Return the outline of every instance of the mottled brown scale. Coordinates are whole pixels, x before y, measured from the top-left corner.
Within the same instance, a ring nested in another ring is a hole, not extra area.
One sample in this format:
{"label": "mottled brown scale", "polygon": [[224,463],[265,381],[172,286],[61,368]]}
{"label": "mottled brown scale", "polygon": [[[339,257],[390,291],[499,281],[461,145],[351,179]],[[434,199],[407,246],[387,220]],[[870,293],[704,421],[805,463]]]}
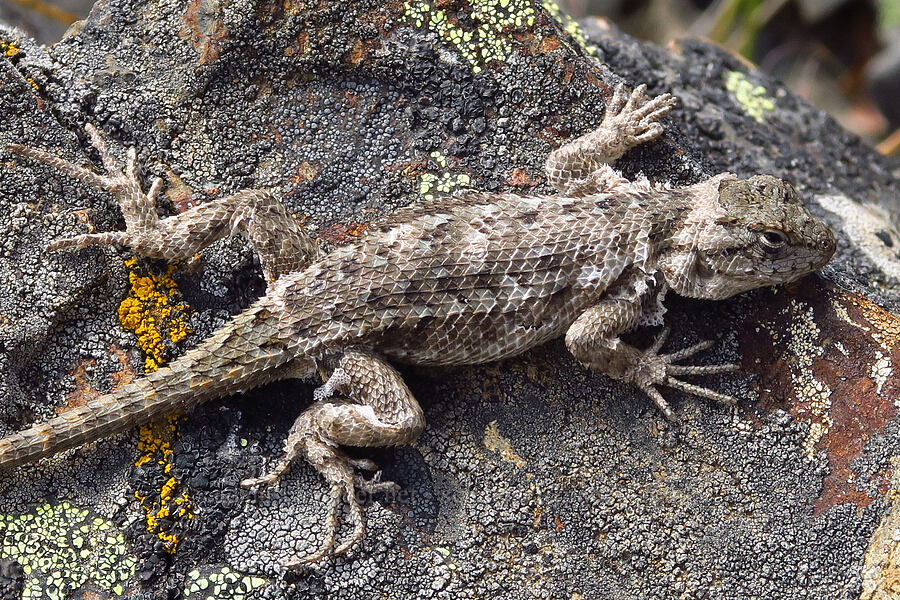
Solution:
{"label": "mottled brown scale", "polygon": [[[372,225],[358,241],[320,258],[315,245],[270,191],[248,190],[199,206],[171,218],[159,219],[153,206],[160,180],[144,195],[135,176],[135,150],[129,150],[125,173],[120,171],[93,126],[86,129],[104,161],[105,177],[31,147],[13,146],[7,148],[114,194],[126,219],[126,231],[79,235],[54,242],[51,250],[114,243],[151,256],[173,259],[186,257],[236,230],[247,235],[260,257],[269,287],[266,295],[216,333],[165,368],[48,421],[0,440],[0,467],[25,463],[194,405],[280,379],[313,376],[320,365],[334,370],[295,423],[285,443],[285,455],[262,477],[242,482],[246,488],[276,481],[301,455],[331,483],[332,494],[322,546],[310,554],[291,558],[284,567],[291,568],[348,550],[364,536],[364,520],[354,491],[381,492],[394,484],[359,478],[353,468],[372,469],[372,462],[349,459],[339,446],[380,446],[412,443],[425,425],[422,410],[390,362],[430,365],[477,364],[516,354],[564,334],[567,347],[583,365],[640,387],[671,420],[677,418],[657,388],[663,385],[733,405],[736,399],[680,380],[679,376],[731,372],[737,365],[692,366],[677,363],[710,346],[706,342],[669,354],[660,354],[666,329],[649,349],[639,350],[618,338],[633,327],[663,324],[662,300],[668,290],[691,297],[721,299],[752,288],[794,280],[824,265],[835,250],[831,232],[807,212],[788,183],[767,175],[741,180],[727,173],[679,190],[626,180],[609,165],[633,146],[655,139],[663,132],[659,121],[675,104],[670,94],[647,100],[642,86],[630,94],[617,87],[599,128],[550,153],[544,170],[559,195],[535,197],[476,193],[418,203]],[[338,518],[343,502],[348,503],[354,530],[344,543],[334,545]]]}
{"label": "mottled brown scale", "polygon": [[[618,212],[633,210],[625,201],[600,214],[592,201],[575,203],[558,197],[524,198],[513,196],[471,195],[445,199],[429,213],[421,207],[401,211],[392,218],[393,227],[381,227],[355,243],[331,253],[309,270],[286,277],[277,288],[288,314],[300,315],[294,329],[301,332],[298,353],[315,357],[340,352],[350,339],[352,344],[376,349],[385,357],[416,364],[445,365],[485,362],[514,354],[560,335],[580,311],[594,303],[627,264],[638,227],[616,229],[614,223],[631,223]],[[424,249],[397,242],[385,244],[384,239],[406,240],[403,229],[422,231],[420,239],[434,239]],[[351,334],[331,335],[335,318],[356,327]],[[578,280],[587,268],[595,271],[589,282]],[[481,217],[485,211],[494,216],[488,228]],[[530,223],[519,219],[520,214],[534,215]]]}

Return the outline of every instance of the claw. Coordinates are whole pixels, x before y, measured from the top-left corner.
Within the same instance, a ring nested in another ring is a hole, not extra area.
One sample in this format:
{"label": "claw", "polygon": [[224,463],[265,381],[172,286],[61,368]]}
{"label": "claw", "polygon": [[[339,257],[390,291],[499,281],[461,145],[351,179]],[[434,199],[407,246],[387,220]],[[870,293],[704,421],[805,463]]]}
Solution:
{"label": "claw", "polygon": [[646,102],[635,109],[633,113],[636,119],[649,121],[653,121],[666,114],[671,111],[676,102],[675,97],[667,93],[656,97]]}
{"label": "claw", "polygon": [[250,489],[266,485],[270,485],[275,482],[289,470],[291,461],[282,458],[269,472],[259,477],[253,478],[248,478],[241,481],[240,486],[244,489]]}
{"label": "claw", "polygon": [[109,178],[99,175],[86,168],[78,166],[45,151],[17,144],[6,145],[7,150],[24,157],[29,158],[52,167],[90,185],[103,189],[108,189],[112,183]]}
{"label": "claw", "polygon": [[337,484],[333,484],[331,490],[331,500],[328,513],[325,520],[325,531],[323,535],[323,542],[318,551],[304,555],[293,557],[282,565],[283,570],[293,570],[301,568],[305,565],[321,561],[322,559],[331,554],[335,543],[335,534],[339,510],[341,501],[344,494],[344,486]]}
{"label": "claw", "polygon": [[94,234],[88,234],[60,239],[53,242],[48,245],[47,250],[52,252],[58,250],[71,248],[80,249],[90,245],[109,245],[122,243],[123,239],[122,233],[113,231]]}
{"label": "claw", "polygon": [[151,207],[155,206],[156,199],[164,183],[162,177],[155,177],[147,193],[147,198],[149,202]]}
{"label": "claw", "polygon": [[[362,508],[355,496],[353,485],[341,484],[333,484],[329,511],[325,521],[325,530],[323,534],[323,543],[317,551],[305,555],[293,557],[282,565],[283,570],[294,570],[320,561],[328,556],[338,556],[344,554],[363,539],[365,532],[365,528]],[[345,496],[350,510],[351,520],[354,526],[352,533],[345,541],[335,547],[335,537],[340,506]]]}
{"label": "claw", "polygon": [[653,343],[645,352],[648,354],[657,354],[665,343],[671,331],[670,327],[664,327],[660,332],[655,339]]}
{"label": "claw", "polygon": [[675,105],[676,101],[674,97],[670,96],[671,101],[664,104],[660,106],[645,116],[644,119],[650,121],[657,121],[664,116],[671,112]]}
{"label": "claw", "polygon": [[634,110],[636,106],[639,106],[643,101],[646,95],[646,91],[647,87],[646,84],[641,84],[633,90],[626,103],[623,112],[630,112]]}
{"label": "claw", "polygon": [[136,148],[132,146],[128,148],[126,155],[126,169],[125,174],[128,179],[136,180],[137,176],[137,168],[136,164],[137,156]]}
{"label": "claw", "polygon": [[94,125],[87,123],[84,128],[89,137],[90,142],[97,151],[100,156],[108,175],[114,178],[122,175],[104,140]]}
{"label": "claw", "polygon": [[642,144],[654,140],[662,134],[663,130],[662,126],[658,123],[652,123],[645,132],[634,137],[634,142],[637,144]]}
{"label": "claw", "polygon": [[740,365],[733,363],[716,365],[669,365],[667,372],[671,375],[699,375],[720,374],[730,372],[734,372],[740,370]]}
{"label": "claw", "polygon": [[669,360],[670,363],[690,357],[702,351],[711,348],[716,343],[711,340],[706,340],[670,354],[665,355]]}

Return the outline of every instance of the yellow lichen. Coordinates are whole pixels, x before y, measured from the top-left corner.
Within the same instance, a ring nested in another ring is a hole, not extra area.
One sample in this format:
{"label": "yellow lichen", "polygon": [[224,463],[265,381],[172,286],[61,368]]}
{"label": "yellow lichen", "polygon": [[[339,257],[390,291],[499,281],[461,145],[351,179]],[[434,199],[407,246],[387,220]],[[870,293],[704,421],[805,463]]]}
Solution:
{"label": "yellow lichen", "polygon": [[[120,322],[125,329],[134,332],[138,337],[138,343],[145,355],[145,369],[148,373],[156,370],[167,361],[167,353],[164,343],[164,338],[168,338],[173,344],[182,341],[190,332],[185,320],[189,309],[188,305],[179,302],[180,295],[176,282],[170,277],[175,267],[170,265],[163,274],[151,273],[143,275],[130,270],[129,277],[131,285],[130,294],[119,304],[118,315]],[[135,268],[137,260],[130,259],[124,263],[130,269]]]}
{"label": "yellow lichen", "polygon": [[20,50],[14,43],[0,40],[0,51],[6,56],[11,58],[19,54]]}
{"label": "yellow lichen", "polygon": [[[120,304],[118,314],[121,325],[138,336],[138,343],[145,355],[145,371],[154,372],[168,360],[164,339],[168,338],[173,344],[182,341],[190,332],[185,320],[189,311],[188,305],[180,302],[180,293],[172,276],[175,266],[169,266],[163,274],[150,272],[146,274],[135,272],[137,259],[130,259],[124,262],[129,271],[130,293]],[[144,495],[135,490],[135,495],[145,512],[148,530],[163,542],[167,551],[174,553],[179,543],[178,536],[167,529],[166,523],[174,523],[176,518],[193,518],[192,506],[187,492],[179,493],[180,485],[173,473],[174,467],[171,440],[177,437],[176,424],[177,416],[168,418],[168,429],[159,430],[159,425],[151,424],[140,427],[138,447],[141,454],[135,465],[140,466],[154,462],[163,466],[163,472],[168,476],[158,490],[158,494]]]}
{"label": "yellow lichen", "polygon": [[182,592],[184,598],[200,598],[204,600],[226,599],[231,600],[245,600],[253,590],[264,586],[269,582],[261,577],[243,574],[226,566],[221,567],[207,567],[203,569],[196,568],[188,573]]}
{"label": "yellow lichen", "polygon": [[[427,200],[432,200],[434,196],[433,192],[448,193],[455,188],[468,186],[471,182],[470,176],[464,173],[458,174],[454,174],[448,170],[440,173],[427,172],[420,175],[419,180],[419,193]],[[435,151],[431,153],[431,158],[443,169],[447,169],[447,159],[442,153]]]}
{"label": "yellow lichen", "polygon": [[555,2],[551,0],[544,0],[542,4],[544,8],[587,53],[596,56],[599,54],[596,46],[589,44],[585,35],[578,22],[567,13]]}
{"label": "yellow lichen", "polygon": [[23,514],[0,514],[0,559],[18,562],[24,575],[20,598],[31,599],[80,597],[79,590],[96,589],[98,597],[123,596],[125,584],[133,577],[136,562],[122,532],[113,524],[89,511],[65,501],[58,504],[45,504]]}
{"label": "yellow lichen", "polygon": [[137,491],[133,492],[145,511],[148,532],[152,533],[163,542],[166,550],[171,553],[175,552],[180,541],[176,534],[169,530],[165,524],[176,519],[194,519],[191,501],[186,491],[179,493],[180,485],[177,479],[172,473],[174,469],[173,452],[170,439],[177,437],[177,421],[181,416],[172,416],[167,421],[168,429],[160,430],[160,425],[154,423],[140,427],[138,447],[141,455],[134,465],[139,466],[155,462],[163,467],[164,473],[169,476],[159,489],[158,494],[144,495]]}
{"label": "yellow lichen", "polygon": [[514,29],[533,26],[536,21],[536,12],[531,3],[525,0],[470,0],[471,11],[469,17],[476,26],[472,28],[464,28],[457,19],[446,12],[423,0],[406,1],[404,5],[405,15],[399,20],[417,27],[425,27],[453,46],[456,50],[471,66],[473,73],[481,72],[485,64],[491,61],[505,61],[512,51],[512,46],[508,39]]}

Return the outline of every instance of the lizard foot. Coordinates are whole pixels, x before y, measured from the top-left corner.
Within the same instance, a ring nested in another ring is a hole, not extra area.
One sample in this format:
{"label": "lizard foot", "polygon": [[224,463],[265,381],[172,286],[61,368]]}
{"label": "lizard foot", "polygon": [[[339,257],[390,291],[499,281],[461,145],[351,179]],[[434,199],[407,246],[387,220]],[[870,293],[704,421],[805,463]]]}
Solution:
{"label": "lizard foot", "polygon": [[156,200],[163,186],[163,179],[156,177],[145,194],[137,174],[137,152],[133,146],[127,149],[124,172],[120,169],[97,129],[89,123],[85,128],[91,143],[101,157],[106,173],[102,175],[41,150],[19,145],[11,145],[6,148],[17,154],[51,166],[94,187],[107,191],[114,196],[125,221],[126,230],[77,235],[56,240],[48,246],[48,250],[79,249],[93,245],[115,245],[147,257],[170,260],[186,260],[217,240],[239,232],[245,234],[259,257],[266,281],[271,284],[283,274],[302,270],[318,256],[318,247],[280,202],[273,190],[248,189],[199,204],[170,217],[160,218],[156,211]]}
{"label": "lizard foot", "polygon": [[581,197],[601,192],[613,192],[632,189],[632,184],[610,165],[631,148],[658,138],[663,132],[663,127],[659,120],[671,111],[676,103],[676,98],[667,93],[648,99],[645,85],[638,86],[629,94],[623,84],[618,84],[607,104],[606,110],[598,127],[589,133],[551,153],[545,166],[549,182],[568,197]]}
{"label": "lizard foot", "polygon": [[[299,417],[285,443],[285,453],[267,473],[259,477],[245,479],[240,483],[243,488],[253,488],[274,483],[289,470],[292,463],[302,455],[331,485],[330,502],[324,521],[324,530],[321,544],[315,552],[292,557],[281,566],[287,570],[297,569],[321,561],[325,557],[342,555],[364,538],[365,526],[360,494],[397,493],[401,488],[395,482],[381,481],[381,472],[372,460],[350,458],[316,433],[315,415],[304,413]],[[346,540],[337,545],[336,535],[343,503],[348,505],[352,532]],[[371,478],[365,478],[355,472],[356,469],[375,472]]]}
{"label": "lizard foot", "polygon": [[69,248],[80,249],[90,245],[105,244],[127,245],[131,237],[145,228],[155,225],[158,220],[155,207],[155,201],[163,183],[162,178],[155,178],[146,194],[142,190],[137,174],[136,160],[138,154],[133,146],[126,151],[126,163],[124,172],[120,169],[99,132],[92,124],[85,124],[85,130],[92,144],[99,154],[106,170],[106,175],[100,175],[87,168],[81,167],[45,151],[16,144],[7,146],[7,149],[17,154],[48,165],[92,186],[112,193],[116,198],[125,219],[128,231],[124,232],[118,231],[80,235],[56,240],[47,247],[51,251]]}
{"label": "lizard foot", "polygon": [[625,150],[656,139],[663,133],[663,126],[658,121],[672,110],[678,100],[672,95],[667,93],[648,99],[646,92],[646,85],[642,84],[635,88],[629,96],[623,84],[618,84],[615,89],[613,96],[608,105],[600,126],[595,133],[598,139],[611,140]]}
{"label": "lizard foot", "polygon": [[679,375],[700,375],[725,373],[739,370],[739,365],[731,363],[716,365],[679,365],[673,363],[694,355],[713,346],[714,342],[704,341],[672,353],[658,354],[669,334],[669,328],[664,328],[651,346],[644,351],[634,369],[633,382],[652,399],[669,421],[678,422],[678,418],[657,388],[658,384],[675,388],[687,393],[717,401],[732,407],[738,402],[733,396],[722,394],[710,389],[681,381],[674,376]]}

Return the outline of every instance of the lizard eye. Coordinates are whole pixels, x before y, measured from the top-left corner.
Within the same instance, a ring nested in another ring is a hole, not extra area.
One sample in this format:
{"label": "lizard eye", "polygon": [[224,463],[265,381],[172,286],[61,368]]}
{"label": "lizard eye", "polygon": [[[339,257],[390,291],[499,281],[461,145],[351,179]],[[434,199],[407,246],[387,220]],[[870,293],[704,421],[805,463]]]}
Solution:
{"label": "lizard eye", "polygon": [[761,231],[759,238],[764,251],[769,252],[775,252],[785,246],[788,242],[787,236],[781,231],[772,229]]}

